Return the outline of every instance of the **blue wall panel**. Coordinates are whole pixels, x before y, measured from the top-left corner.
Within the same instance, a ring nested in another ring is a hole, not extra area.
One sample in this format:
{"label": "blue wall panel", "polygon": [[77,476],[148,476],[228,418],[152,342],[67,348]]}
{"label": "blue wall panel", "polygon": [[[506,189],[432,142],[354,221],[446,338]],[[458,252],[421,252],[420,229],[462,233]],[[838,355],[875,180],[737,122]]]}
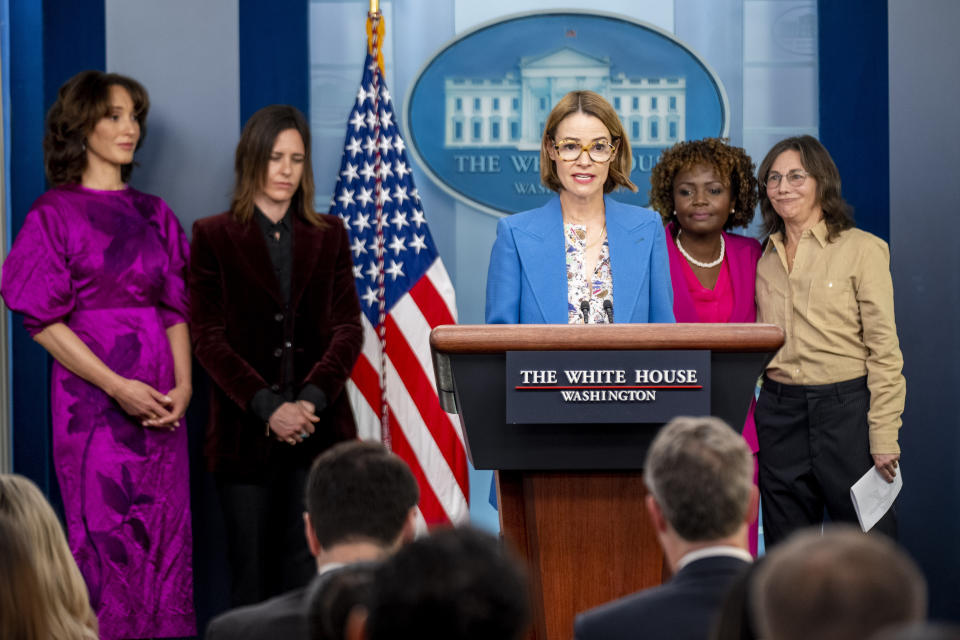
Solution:
{"label": "blue wall panel", "polygon": [[305,115],[309,115],[309,8],[306,0],[276,0],[268,3],[256,0],[239,0],[239,14],[240,116],[241,127],[257,109],[272,104],[290,104],[301,110]]}
{"label": "blue wall panel", "polygon": [[[10,17],[10,118],[17,125],[11,128],[10,151],[10,239],[14,238],[21,227],[31,204],[46,188],[42,148],[45,115],[56,96],[57,89],[66,79],[86,68],[104,68],[105,57],[103,0],[43,0],[11,0],[9,5]],[[58,492],[50,461],[49,358],[44,350],[31,339],[24,329],[19,317],[14,317],[11,326],[13,449],[14,469],[32,479],[56,499]]]}
{"label": "blue wall panel", "polygon": [[874,0],[845,0],[844,2],[820,1],[818,7],[820,110],[820,140],[830,152],[841,174],[845,199],[853,206],[857,226],[889,241],[889,162],[888,37],[887,3]]}

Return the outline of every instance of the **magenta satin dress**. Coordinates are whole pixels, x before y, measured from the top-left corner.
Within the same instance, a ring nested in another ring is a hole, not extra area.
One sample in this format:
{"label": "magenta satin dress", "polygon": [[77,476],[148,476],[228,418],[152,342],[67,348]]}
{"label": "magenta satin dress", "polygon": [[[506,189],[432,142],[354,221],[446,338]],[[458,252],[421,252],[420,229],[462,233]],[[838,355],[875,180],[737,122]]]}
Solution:
{"label": "magenta satin dress", "polygon": [[[184,425],[174,431],[144,429],[103,392],[54,362],[52,373],[51,398],[54,461],[65,508],[70,547],[86,581],[103,639],[186,636],[196,634],[193,600],[192,549],[187,432]],[[55,322],[64,322],[113,372],[142,381],[165,393],[174,386],[173,358],[165,329],[188,319],[188,297],[185,281],[189,247],[176,216],[162,200],[130,188],[120,191],[96,191],[73,185],[51,189],[34,203],[3,267],[2,296],[10,308],[25,315],[25,325],[32,336]]]}

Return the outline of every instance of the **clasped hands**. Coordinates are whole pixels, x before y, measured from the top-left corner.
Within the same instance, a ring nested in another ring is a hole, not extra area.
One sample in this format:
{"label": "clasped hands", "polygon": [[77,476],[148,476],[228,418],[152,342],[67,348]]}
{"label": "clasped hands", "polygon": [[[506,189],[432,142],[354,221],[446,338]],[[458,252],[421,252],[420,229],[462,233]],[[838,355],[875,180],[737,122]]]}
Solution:
{"label": "clasped hands", "polygon": [[319,418],[315,413],[315,404],[305,400],[299,400],[295,402],[286,402],[280,405],[269,418],[268,425],[276,438],[291,445],[295,445],[315,432],[314,424],[318,422]]}
{"label": "clasped hands", "polygon": [[180,420],[184,414],[192,395],[192,386],[186,384],[178,385],[165,394],[161,393],[149,385],[138,380],[123,378],[109,394],[127,414],[139,419],[143,427],[173,430],[181,425]]}

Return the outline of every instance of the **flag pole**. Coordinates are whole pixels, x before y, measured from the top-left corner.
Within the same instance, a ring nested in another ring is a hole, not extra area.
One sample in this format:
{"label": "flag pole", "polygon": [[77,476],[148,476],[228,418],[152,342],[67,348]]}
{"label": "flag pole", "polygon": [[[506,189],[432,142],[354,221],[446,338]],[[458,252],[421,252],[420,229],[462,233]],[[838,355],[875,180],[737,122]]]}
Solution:
{"label": "flag pole", "polygon": [[383,71],[382,48],[383,25],[381,21],[382,15],[379,11],[379,0],[370,0],[370,10],[367,21],[368,51],[373,56],[379,71],[372,74],[371,98],[374,117],[374,170],[375,174],[374,191],[376,218],[376,246],[375,253],[377,268],[377,293],[378,315],[377,331],[380,344],[380,369],[381,373],[380,388],[381,392],[380,405],[381,440],[388,450],[392,450],[392,440],[389,421],[389,407],[387,399],[387,370],[385,280],[385,242],[384,231],[385,223],[383,211],[384,199],[382,195],[383,186],[381,130],[380,109],[380,82]]}

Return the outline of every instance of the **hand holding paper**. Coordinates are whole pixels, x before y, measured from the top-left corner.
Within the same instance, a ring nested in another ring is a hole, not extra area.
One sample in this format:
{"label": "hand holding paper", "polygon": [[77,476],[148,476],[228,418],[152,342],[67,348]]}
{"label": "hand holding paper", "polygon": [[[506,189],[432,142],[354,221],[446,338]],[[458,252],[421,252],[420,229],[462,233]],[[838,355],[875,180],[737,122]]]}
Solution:
{"label": "hand holding paper", "polygon": [[902,487],[902,466],[898,466],[896,475],[892,483],[885,479],[875,466],[871,466],[869,470],[851,487],[850,491],[853,504],[863,531],[867,532],[879,521],[892,505]]}

